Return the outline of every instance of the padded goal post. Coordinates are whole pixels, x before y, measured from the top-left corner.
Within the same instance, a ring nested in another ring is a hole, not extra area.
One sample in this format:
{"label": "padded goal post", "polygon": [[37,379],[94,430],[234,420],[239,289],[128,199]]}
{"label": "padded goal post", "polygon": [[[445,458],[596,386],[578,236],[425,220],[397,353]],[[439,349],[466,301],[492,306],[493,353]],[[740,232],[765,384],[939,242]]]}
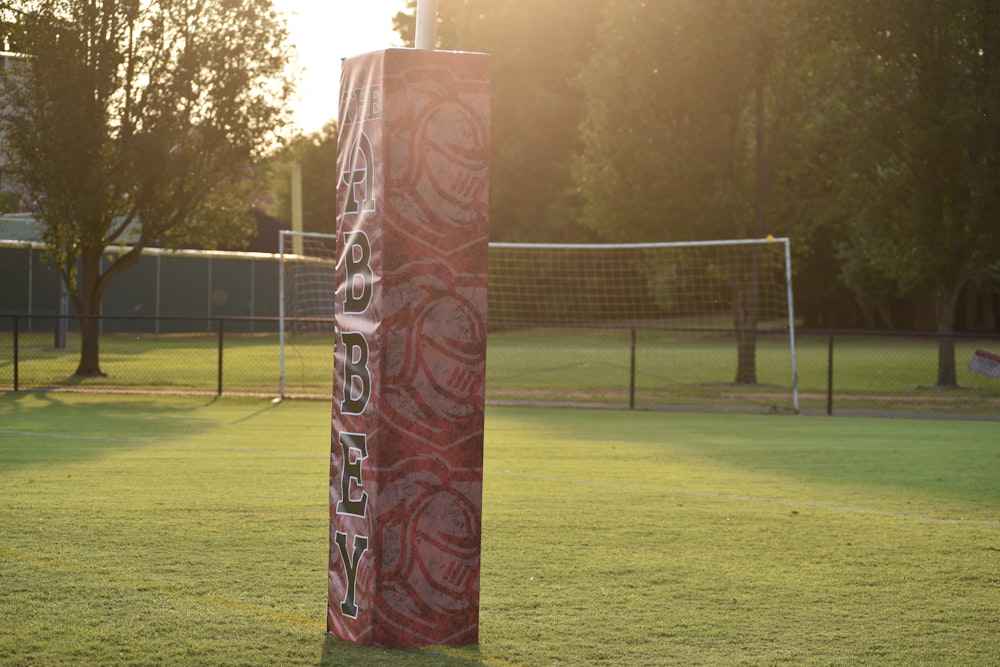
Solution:
{"label": "padded goal post", "polygon": [[361,644],[394,647],[428,644],[466,644],[478,642],[480,550],[485,389],[489,191],[490,61],[485,54],[389,49],[344,60],[339,114],[336,293],[330,480],[330,537],[327,630],[341,639]]}

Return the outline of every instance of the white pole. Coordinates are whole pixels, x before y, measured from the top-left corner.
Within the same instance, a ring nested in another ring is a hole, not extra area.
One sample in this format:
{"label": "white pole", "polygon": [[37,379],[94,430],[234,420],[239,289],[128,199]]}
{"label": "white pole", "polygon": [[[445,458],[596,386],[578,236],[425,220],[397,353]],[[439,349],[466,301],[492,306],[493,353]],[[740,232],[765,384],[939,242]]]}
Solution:
{"label": "white pole", "polygon": [[435,50],[437,15],[437,0],[417,0],[416,27],[415,45],[417,49],[426,50]]}
{"label": "white pole", "polygon": [[[291,219],[292,231],[299,233],[303,232],[303,212],[302,189],[302,171],[300,163],[294,163],[291,168]],[[296,235],[292,237],[293,247],[292,252],[300,256],[304,254],[303,249],[303,241],[301,236]]]}
{"label": "white pole", "polygon": [[160,334],[161,295],[162,252],[158,252],[156,255],[156,278],[155,282],[156,286],[155,293],[155,334]]}
{"label": "white pole", "polygon": [[787,306],[788,311],[792,374],[793,396],[793,406],[796,414],[800,412],[799,400],[796,347],[794,303],[792,289],[792,278],[790,248],[790,239],[786,238],[783,241],[785,245],[785,255]]}
{"label": "white pole", "polygon": [[285,279],[285,240],[286,230],[279,230],[279,273],[278,277],[279,297],[279,396],[283,398],[285,394],[285,291],[284,287]]}

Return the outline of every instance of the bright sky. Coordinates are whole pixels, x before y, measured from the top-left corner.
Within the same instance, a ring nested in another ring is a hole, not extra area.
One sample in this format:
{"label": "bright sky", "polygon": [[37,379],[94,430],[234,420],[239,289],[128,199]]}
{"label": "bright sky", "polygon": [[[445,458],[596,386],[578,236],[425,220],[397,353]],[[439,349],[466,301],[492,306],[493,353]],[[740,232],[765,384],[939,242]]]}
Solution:
{"label": "bright sky", "polygon": [[304,69],[298,91],[299,100],[296,111],[296,120],[305,132],[318,131],[328,120],[336,118],[341,58],[400,45],[399,37],[392,29],[392,18],[405,7],[405,0],[274,0],[274,5],[287,16],[291,42],[296,46],[300,66]]}

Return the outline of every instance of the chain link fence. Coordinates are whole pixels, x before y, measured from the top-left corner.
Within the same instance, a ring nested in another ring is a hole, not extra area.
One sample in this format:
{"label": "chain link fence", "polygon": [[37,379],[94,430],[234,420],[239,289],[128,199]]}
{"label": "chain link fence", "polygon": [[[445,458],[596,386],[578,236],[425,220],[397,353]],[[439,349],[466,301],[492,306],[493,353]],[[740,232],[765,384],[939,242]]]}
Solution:
{"label": "chain link fence", "polygon": [[[81,355],[77,317],[35,316],[0,316],[0,391],[83,391],[100,392],[238,394],[266,395],[275,393],[279,371],[277,318],[186,318],[101,317],[100,364],[104,377],[77,378],[74,374]],[[332,362],[332,347],[328,356]]]}
{"label": "chain link fence", "polygon": [[[538,327],[491,330],[488,341],[486,398],[493,404],[556,405],[644,409],[664,409],[1000,420],[1000,335],[944,335],[925,333],[799,330],[793,355],[786,335],[757,332],[754,355],[756,382],[736,384],[737,338],[732,330],[679,331],[650,328]],[[175,318],[101,317],[100,360],[105,377],[75,378],[80,344],[76,318],[0,315],[0,391],[62,391],[282,395],[278,322],[276,318]],[[331,399],[334,337],[327,326],[294,328],[286,334],[284,396]],[[938,381],[942,342],[947,362],[953,348],[955,382],[942,387]]]}
{"label": "chain link fence", "polygon": [[[737,338],[733,330],[585,329],[544,328],[491,332],[488,347],[487,400],[506,403],[579,404],[646,409],[671,409],[871,416],[892,416],[970,419],[1000,419],[1000,366],[981,362],[1000,352],[1000,336],[920,333],[797,330],[794,359],[786,335],[757,332],[755,351],[756,383],[737,383]],[[939,348],[943,340],[954,347],[955,384],[938,387]]]}

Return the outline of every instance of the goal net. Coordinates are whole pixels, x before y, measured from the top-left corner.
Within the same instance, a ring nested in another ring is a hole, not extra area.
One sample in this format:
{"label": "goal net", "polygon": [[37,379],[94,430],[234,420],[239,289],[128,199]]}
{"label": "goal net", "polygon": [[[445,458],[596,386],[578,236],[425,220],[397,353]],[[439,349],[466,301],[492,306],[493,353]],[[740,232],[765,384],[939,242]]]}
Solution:
{"label": "goal net", "polygon": [[[678,243],[622,244],[537,244],[491,243],[490,251],[489,312],[491,361],[504,360],[490,378],[494,390],[502,392],[504,372],[538,376],[557,374],[556,365],[603,364],[586,353],[586,347],[603,345],[599,331],[630,331],[631,393],[639,392],[646,402],[705,404],[708,393],[728,391],[736,404],[751,400],[773,408],[798,410],[789,240],[769,238],[765,239]],[[532,353],[527,347],[550,335],[556,340],[549,349]],[[520,340],[521,354],[505,354],[504,340]],[[579,341],[579,356],[569,357],[575,340]],[[608,364],[607,373],[618,372]]]}
{"label": "goal net", "polygon": [[330,351],[334,328],[334,295],[336,256],[336,235],[282,230],[279,233],[280,244],[279,281],[279,337],[280,394],[285,396],[288,380],[294,378],[298,392],[323,394],[330,391],[332,355]]}
{"label": "goal net", "polygon": [[[494,402],[560,402],[752,409],[799,411],[789,242],[788,238],[678,243],[624,244],[489,244],[489,326],[487,399]],[[325,395],[331,388],[336,235],[282,232],[280,319],[281,394],[290,381],[293,393]]]}

